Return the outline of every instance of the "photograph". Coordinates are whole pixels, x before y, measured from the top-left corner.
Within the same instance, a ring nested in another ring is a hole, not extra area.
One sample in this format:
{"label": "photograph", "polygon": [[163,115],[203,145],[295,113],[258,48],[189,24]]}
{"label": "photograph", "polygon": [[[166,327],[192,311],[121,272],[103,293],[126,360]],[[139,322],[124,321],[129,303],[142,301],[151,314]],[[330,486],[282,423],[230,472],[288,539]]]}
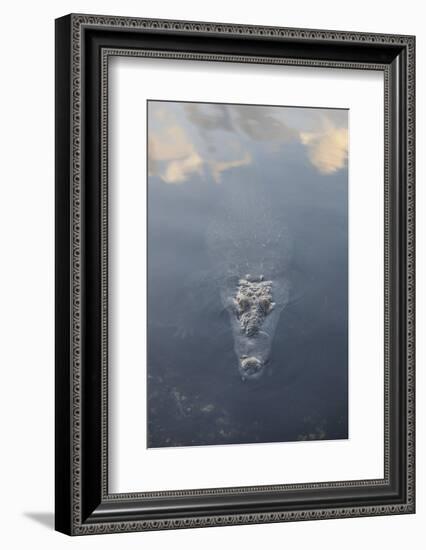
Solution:
{"label": "photograph", "polygon": [[[334,519],[415,514],[415,110],[416,30],[402,16],[391,26],[376,12],[377,29],[365,30],[365,16],[327,23],[330,13],[318,8],[319,27],[285,18],[278,19],[223,22],[164,12],[163,17],[58,13],[55,28],[55,530],[73,536],[154,531]],[[354,540],[340,520],[341,540]]]}
{"label": "photograph", "polygon": [[423,3],[359,0],[353,5],[336,0],[232,2],[106,0],[38,2],[22,1],[3,3],[2,116],[2,241],[1,298],[2,357],[0,547],[6,550],[288,550],[418,550],[425,546],[426,478],[422,466],[426,451],[426,337],[426,294],[421,288],[426,276],[426,173],[425,148],[426,35]]}
{"label": "photograph", "polygon": [[187,102],[168,100],[147,100],[147,281],[148,324],[147,331],[147,444],[148,448],[347,439],[350,435],[348,428],[348,179],[349,110],[316,107]]}

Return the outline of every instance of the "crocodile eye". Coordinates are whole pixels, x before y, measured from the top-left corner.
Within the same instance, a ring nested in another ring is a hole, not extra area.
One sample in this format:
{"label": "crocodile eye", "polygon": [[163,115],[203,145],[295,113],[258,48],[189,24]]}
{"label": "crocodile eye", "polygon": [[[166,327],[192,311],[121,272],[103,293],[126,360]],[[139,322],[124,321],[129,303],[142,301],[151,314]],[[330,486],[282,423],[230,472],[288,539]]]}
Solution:
{"label": "crocodile eye", "polygon": [[238,294],[234,299],[234,304],[236,309],[239,314],[244,312],[245,310],[246,312],[249,307],[249,300],[246,295],[245,297],[243,294]]}
{"label": "crocodile eye", "polygon": [[249,297],[243,296],[237,300],[237,302],[238,306],[241,311],[245,311],[249,308],[250,302],[248,298]]}
{"label": "crocodile eye", "polygon": [[269,311],[270,307],[270,300],[266,298],[261,298],[259,301],[259,307],[261,308],[262,312],[266,313]]}

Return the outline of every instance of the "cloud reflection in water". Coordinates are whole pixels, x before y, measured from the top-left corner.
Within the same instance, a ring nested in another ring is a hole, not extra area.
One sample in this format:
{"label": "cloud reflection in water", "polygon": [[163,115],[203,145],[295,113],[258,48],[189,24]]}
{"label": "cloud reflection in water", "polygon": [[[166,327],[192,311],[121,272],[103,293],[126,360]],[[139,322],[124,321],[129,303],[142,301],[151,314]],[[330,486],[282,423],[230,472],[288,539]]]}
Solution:
{"label": "cloud reflection in water", "polygon": [[346,110],[263,106],[149,101],[149,129],[148,162],[149,175],[155,175],[167,184],[181,184],[194,175],[220,183],[223,172],[252,164],[256,160],[256,156],[262,149],[277,155],[283,154],[289,146],[300,146],[305,152],[307,161],[321,174],[331,174],[345,168],[348,155],[348,127]]}

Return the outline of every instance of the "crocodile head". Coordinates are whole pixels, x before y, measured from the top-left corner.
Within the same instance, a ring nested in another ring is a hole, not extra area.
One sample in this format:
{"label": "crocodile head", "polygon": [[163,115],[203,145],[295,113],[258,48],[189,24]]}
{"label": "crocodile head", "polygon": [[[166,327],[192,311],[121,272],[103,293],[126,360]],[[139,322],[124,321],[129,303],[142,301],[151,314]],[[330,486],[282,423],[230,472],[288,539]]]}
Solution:
{"label": "crocodile head", "polygon": [[240,278],[233,295],[227,303],[233,329],[235,349],[238,358],[240,374],[243,380],[260,378],[268,361],[274,332],[279,316],[279,308],[274,300],[275,294],[280,295],[273,281],[264,279],[263,275],[257,276],[246,275],[244,278]]}

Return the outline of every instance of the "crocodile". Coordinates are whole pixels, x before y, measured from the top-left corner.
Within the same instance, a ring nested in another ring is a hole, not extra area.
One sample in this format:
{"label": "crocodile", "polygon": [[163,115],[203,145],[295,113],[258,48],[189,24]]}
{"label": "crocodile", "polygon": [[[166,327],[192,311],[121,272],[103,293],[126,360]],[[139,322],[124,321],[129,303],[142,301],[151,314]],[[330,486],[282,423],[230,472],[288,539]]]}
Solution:
{"label": "crocodile", "polygon": [[216,212],[216,219],[208,225],[207,244],[211,260],[211,268],[210,275],[219,285],[222,304],[228,312],[234,340],[234,348],[238,363],[238,370],[243,381],[259,378],[263,373],[268,362],[275,331],[282,311],[289,302],[290,296],[291,262],[292,241],[283,219],[272,214],[271,204],[267,194],[257,180],[245,180],[232,182],[221,190],[224,200],[220,210]]}

